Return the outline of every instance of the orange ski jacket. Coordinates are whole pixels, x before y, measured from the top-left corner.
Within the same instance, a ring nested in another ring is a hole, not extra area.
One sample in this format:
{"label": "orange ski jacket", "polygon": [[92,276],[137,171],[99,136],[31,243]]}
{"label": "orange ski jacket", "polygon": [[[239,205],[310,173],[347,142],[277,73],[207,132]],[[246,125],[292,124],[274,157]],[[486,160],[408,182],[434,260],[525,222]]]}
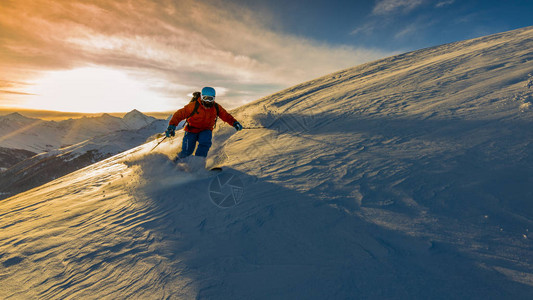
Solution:
{"label": "orange ski jacket", "polygon": [[[177,110],[174,114],[169,123],[169,125],[178,125],[183,120],[188,118],[188,124],[184,130],[189,132],[196,133],[206,130],[213,130],[217,117],[217,110],[213,104],[213,107],[207,108],[202,105],[199,98],[195,101],[200,102],[197,110],[195,114],[191,115],[193,113],[196,102],[191,102],[181,109]],[[219,106],[218,115],[223,121],[233,126],[236,121],[236,119],[232,116],[219,104],[214,104]]]}

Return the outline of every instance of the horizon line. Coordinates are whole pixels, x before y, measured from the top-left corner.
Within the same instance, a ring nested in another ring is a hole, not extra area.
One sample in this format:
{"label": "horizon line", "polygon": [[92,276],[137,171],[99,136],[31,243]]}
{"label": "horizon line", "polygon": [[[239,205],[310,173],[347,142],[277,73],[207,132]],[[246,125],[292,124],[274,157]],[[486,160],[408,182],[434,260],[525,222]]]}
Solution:
{"label": "horizon line", "polygon": [[85,116],[88,117],[97,117],[106,114],[114,116],[122,117],[126,114],[132,111],[137,110],[145,115],[154,117],[160,119],[166,119],[170,115],[174,113],[174,111],[160,111],[144,112],[137,109],[133,109],[129,111],[119,112],[80,112],[64,111],[48,110],[27,108],[17,107],[0,107],[0,116],[4,116],[13,113],[18,113],[24,116],[32,118],[37,118],[45,120],[54,120],[52,121],[66,120],[70,118],[81,118]]}

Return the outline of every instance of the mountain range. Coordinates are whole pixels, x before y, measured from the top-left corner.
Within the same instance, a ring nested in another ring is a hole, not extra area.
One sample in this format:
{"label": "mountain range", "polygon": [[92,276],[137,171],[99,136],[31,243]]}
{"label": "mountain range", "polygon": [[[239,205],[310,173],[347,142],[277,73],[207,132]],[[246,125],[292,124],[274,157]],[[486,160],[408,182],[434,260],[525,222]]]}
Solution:
{"label": "mountain range", "polygon": [[[0,117],[0,122],[4,137],[1,143],[5,148],[0,148],[0,161],[2,169],[0,173],[0,199],[8,197],[30,189],[104,159],[144,143],[152,136],[163,131],[166,126],[167,121],[149,117],[134,109],[122,118],[115,117],[105,114],[99,117],[71,119],[59,122],[28,118],[16,113]],[[53,148],[66,141],[74,143],[73,145]],[[24,149],[29,149],[46,152],[35,153]],[[18,149],[7,148],[9,146],[23,148]],[[9,130],[17,134],[9,134]],[[39,128],[46,128],[42,132]]]}
{"label": "mountain range", "polygon": [[6,148],[27,150],[35,153],[39,153],[66,147],[100,135],[104,135],[121,130],[135,130],[150,124],[157,119],[147,116],[136,110],[132,110],[122,118],[104,114],[98,117],[87,117],[57,121],[45,121],[41,119],[29,118],[15,112],[4,116],[0,116],[0,147]]}

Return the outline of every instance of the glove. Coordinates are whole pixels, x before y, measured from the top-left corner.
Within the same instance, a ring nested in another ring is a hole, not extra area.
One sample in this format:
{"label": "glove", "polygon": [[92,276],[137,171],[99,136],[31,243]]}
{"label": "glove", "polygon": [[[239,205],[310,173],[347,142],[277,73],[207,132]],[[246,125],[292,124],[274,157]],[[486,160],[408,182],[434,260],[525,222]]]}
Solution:
{"label": "glove", "polygon": [[173,136],[175,136],[175,133],[176,125],[169,125],[166,131],[165,130],[165,134],[167,138]]}
{"label": "glove", "polygon": [[243,128],[243,126],[237,121],[235,121],[233,125],[234,128],[238,131],[242,130]]}

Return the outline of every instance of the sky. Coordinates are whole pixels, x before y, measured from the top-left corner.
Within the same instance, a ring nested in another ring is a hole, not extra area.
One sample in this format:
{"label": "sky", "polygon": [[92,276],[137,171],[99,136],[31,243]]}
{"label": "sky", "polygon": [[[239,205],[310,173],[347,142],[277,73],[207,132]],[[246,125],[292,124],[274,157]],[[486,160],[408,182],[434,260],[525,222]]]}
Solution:
{"label": "sky", "polygon": [[191,94],[205,86],[216,87],[218,102],[227,108],[234,108],[296,84],[380,58],[413,50],[487,35],[533,25],[533,1],[449,0],[377,0],[373,1],[341,0],[272,0],[268,1],[250,0],[178,0],[141,0],[119,1],[87,0],[0,0],[0,107],[94,113],[101,112],[123,112],[137,109],[144,112],[171,111],[178,109],[188,102]]}

